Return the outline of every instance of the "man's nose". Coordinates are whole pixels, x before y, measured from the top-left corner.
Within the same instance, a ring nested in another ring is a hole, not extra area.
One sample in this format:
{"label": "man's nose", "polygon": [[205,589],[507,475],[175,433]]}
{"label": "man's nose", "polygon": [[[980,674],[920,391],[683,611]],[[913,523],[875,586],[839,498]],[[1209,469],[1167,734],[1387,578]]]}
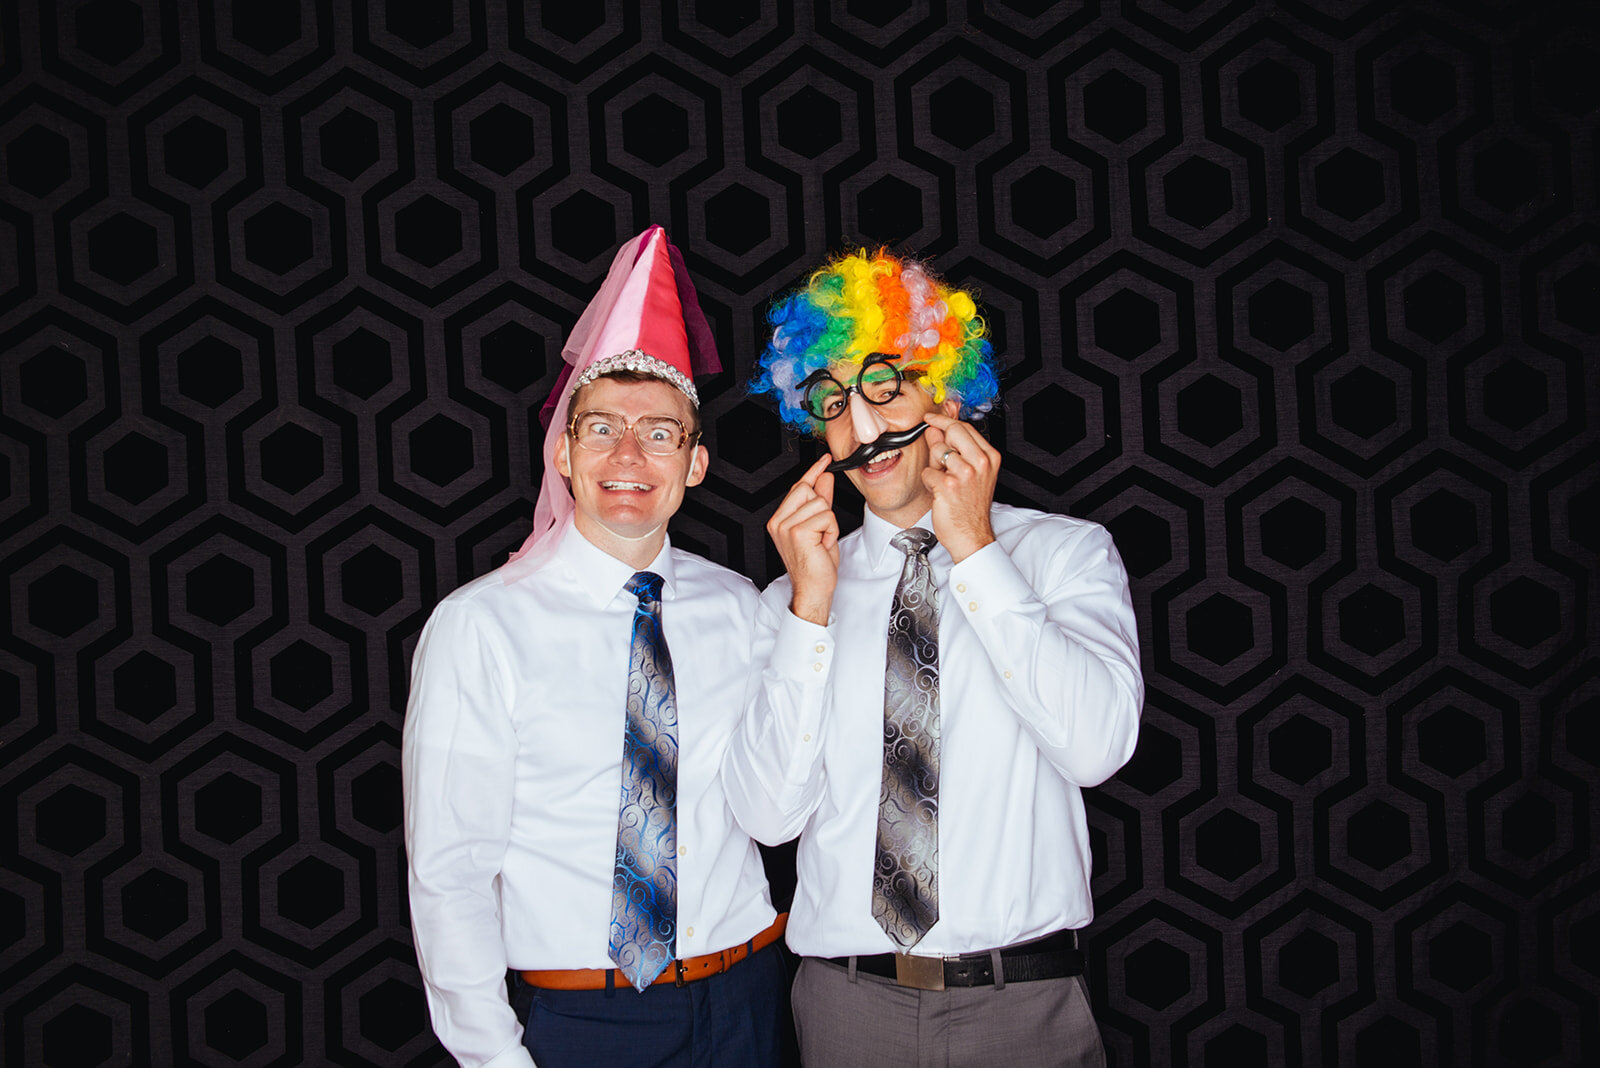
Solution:
{"label": "man's nose", "polygon": [[858,391],[849,394],[849,411],[855,436],[859,444],[866,444],[875,440],[888,429],[888,425],[875,406],[867,402]]}
{"label": "man's nose", "polygon": [[611,450],[614,459],[629,463],[645,461],[647,455],[644,451],[638,436],[637,427],[627,426]]}

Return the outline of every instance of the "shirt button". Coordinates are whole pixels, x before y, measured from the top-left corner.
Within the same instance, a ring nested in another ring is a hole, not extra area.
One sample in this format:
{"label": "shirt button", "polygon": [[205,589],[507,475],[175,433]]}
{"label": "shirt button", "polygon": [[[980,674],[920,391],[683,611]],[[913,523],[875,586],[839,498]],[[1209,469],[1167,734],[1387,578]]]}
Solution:
{"label": "shirt button", "polygon": [[694,928],[691,926],[686,928],[685,933],[686,937],[690,938],[694,937]]}
{"label": "shirt button", "polygon": [[802,740],[809,743],[812,739],[812,735],[810,733],[806,733],[802,735]]}
{"label": "shirt button", "polygon": [[1003,677],[1008,680],[1012,678],[1012,671],[1007,670],[1003,672]]}
{"label": "shirt button", "polygon": [[826,653],[826,646],[822,644],[817,644],[814,650],[819,654]]}
{"label": "shirt button", "polygon": [[977,611],[978,607],[978,603],[975,601],[970,601],[968,604],[969,611]]}
{"label": "shirt button", "polygon": [[824,665],[820,662],[814,664],[814,671],[819,672],[823,671]]}
{"label": "shirt button", "polygon": [[678,856],[685,856],[687,853],[687,845],[679,845],[677,852]]}
{"label": "shirt button", "polygon": [[962,593],[966,592],[967,588],[966,584],[961,583],[956,586],[958,592]]}

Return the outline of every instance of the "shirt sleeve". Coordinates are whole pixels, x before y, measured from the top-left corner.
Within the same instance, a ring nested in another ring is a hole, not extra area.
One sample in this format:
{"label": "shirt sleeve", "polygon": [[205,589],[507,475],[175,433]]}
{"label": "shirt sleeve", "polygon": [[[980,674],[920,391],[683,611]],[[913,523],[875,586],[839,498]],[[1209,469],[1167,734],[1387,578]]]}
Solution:
{"label": "shirt sleeve", "polygon": [[765,844],[774,845],[796,837],[823,797],[825,779],[821,757],[823,708],[834,658],[835,640],[829,629],[801,619],[789,611],[787,582],[769,587],[759,602],[753,647],[753,667],[742,720],[725,754],[722,770],[724,788],[732,813],[748,835]]}
{"label": "shirt sleeve", "polygon": [[466,1068],[534,1064],[521,1040],[521,1027],[508,1003],[505,981],[507,958],[499,918],[497,880],[509,841],[517,751],[505,665],[466,607],[447,600],[439,606],[425,627],[414,658],[411,693],[403,732],[402,757],[409,890],[414,938],[434,1030],[445,1047]]}
{"label": "shirt sleeve", "polygon": [[957,611],[970,622],[989,658],[1001,692],[1044,755],[1066,780],[1081,787],[1098,785],[1128,761],[1135,746],[1143,695],[1136,625],[1125,572],[1108,532],[1096,524],[1084,523],[1068,530],[1053,544],[1037,545],[1043,529],[1011,550],[1040,562],[1027,568],[1040,588],[1035,589],[1011,555],[997,541],[952,566],[944,594],[950,599],[945,611]]}

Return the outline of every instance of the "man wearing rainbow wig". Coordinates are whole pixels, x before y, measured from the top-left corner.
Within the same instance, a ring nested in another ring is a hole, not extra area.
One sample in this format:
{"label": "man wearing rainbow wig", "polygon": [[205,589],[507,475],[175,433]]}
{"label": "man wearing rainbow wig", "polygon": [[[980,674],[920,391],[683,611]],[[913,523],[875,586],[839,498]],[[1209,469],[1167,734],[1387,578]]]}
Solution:
{"label": "man wearing rainbow wig", "polygon": [[[923,266],[880,251],[837,258],[776,304],[752,391],[774,395],[788,424],[822,438],[828,449],[783,499],[767,527],[788,571],[764,592],[758,609],[755,662],[767,665],[722,766],[725,789],[736,818],[755,839],[773,844],[798,836],[798,883],[787,931],[788,945],[803,958],[791,992],[802,1056],[807,1065],[1101,1064],[1105,1056],[1087,998],[1078,930],[1092,919],[1089,842],[1081,790],[1112,775],[1134,751],[1143,693],[1135,624],[1124,570],[1108,534],[1097,524],[993,502],[1001,456],[967,420],[992,408],[998,392],[995,358],[971,295],[945,286]],[[832,503],[839,470],[865,498],[864,525],[842,539]]]}

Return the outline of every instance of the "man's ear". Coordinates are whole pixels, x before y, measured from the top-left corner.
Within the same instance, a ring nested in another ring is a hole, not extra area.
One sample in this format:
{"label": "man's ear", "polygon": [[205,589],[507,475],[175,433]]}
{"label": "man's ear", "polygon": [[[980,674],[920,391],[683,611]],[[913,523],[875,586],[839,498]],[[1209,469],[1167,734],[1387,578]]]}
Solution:
{"label": "man's ear", "polygon": [[941,409],[945,415],[951,418],[959,418],[961,406],[960,400],[947,395],[946,400],[940,405]]}
{"label": "man's ear", "polygon": [[704,480],[709,462],[709,452],[703,445],[696,444],[693,449],[691,457],[691,462],[686,479],[686,486],[697,486]]}
{"label": "man's ear", "polygon": [[571,474],[570,456],[571,440],[570,435],[563,433],[562,438],[562,448],[555,453],[555,467],[560,475],[570,478]]}

